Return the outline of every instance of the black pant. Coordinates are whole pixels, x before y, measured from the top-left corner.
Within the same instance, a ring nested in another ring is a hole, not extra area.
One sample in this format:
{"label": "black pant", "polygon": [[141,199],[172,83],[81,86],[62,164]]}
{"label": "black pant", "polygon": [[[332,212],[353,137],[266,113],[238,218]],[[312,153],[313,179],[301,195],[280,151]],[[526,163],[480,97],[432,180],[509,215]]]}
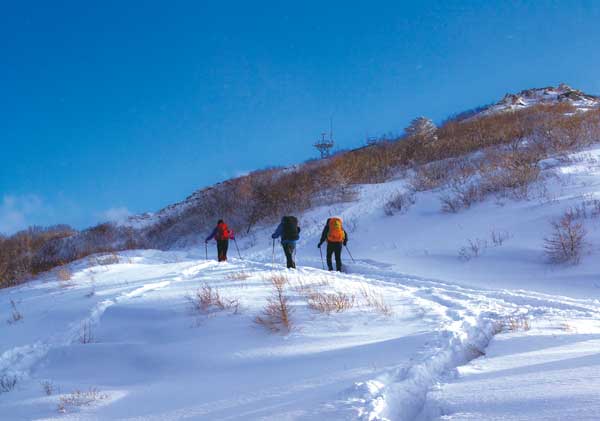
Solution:
{"label": "black pant", "polygon": [[287,263],[287,268],[296,268],[294,258],[295,244],[293,243],[282,243],[282,247],[284,251],[286,257]]}
{"label": "black pant", "polygon": [[341,256],[343,244],[342,242],[327,242],[327,262],[328,268],[331,272],[333,269],[332,256],[335,252],[336,268],[337,272],[342,270],[342,263]]}
{"label": "black pant", "polygon": [[229,240],[217,240],[217,244],[218,260],[219,262],[228,260],[227,259],[227,255],[228,247]]}

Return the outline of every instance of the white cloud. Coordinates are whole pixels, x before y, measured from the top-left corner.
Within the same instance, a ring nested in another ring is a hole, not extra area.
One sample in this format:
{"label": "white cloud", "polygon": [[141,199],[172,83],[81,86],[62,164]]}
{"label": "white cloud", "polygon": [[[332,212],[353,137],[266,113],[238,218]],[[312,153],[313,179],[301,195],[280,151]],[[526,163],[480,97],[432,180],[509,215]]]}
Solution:
{"label": "white cloud", "polygon": [[28,194],[26,195],[4,195],[0,204],[0,233],[12,234],[33,224],[30,221],[31,217],[44,211],[45,206],[42,198],[34,194]]}
{"label": "white cloud", "polygon": [[132,215],[130,211],[125,207],[114,207],[105,211],[100,214],[100,219],[106,220],[106,221],[118,223],[122,223],[126,221],[128,217]]}

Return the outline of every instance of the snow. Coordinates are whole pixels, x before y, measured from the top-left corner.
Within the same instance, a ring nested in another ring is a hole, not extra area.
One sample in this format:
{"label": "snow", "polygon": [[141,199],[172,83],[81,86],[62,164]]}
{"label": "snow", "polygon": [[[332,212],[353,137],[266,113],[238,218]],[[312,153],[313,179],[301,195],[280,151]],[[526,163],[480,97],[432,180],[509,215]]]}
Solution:
{"label": "snow", "polygon": [[522,91],[516,94],[507,94],[502,100],[483,111],[481,115],[488,115],[500,112],[523,109],[540,104],[550,104],[560,102],[568,102],[578,111],[586,111],[600,107],[600,98],[595,96],[589,95],[563,84],[556,87],[537,88]]}
{"label": "snow", "polygon": [[[0,292],[0,316],[10,318],[13,300],[23,319],[0,324],[0,375],[18,379],[14,390],[0,391],[0,415],[6,420],[162,420],[205,419],[342,420],[478,420],[597,419],[600,412],[600,264],[596,256],[600,242],[600,219],[593,216],[593,204],[600,183],[599,148],[573,155],[570,161],[550,160],[544,163],[545,185],[534,188],[528,201],[494,197],[456,214],[441,213],[440,191],[417,193],[415,204],[405,213],[386,217],[382,208],[392,193],[406,189],[407,179],[399,178],[383,184],[361,186],[358,201],[316,208],[300,216],[302,237],[298,245],[298,271],[283,270],[283,254],[278,245],[272,266],[271,226],[238,241],[244,260],[236,258],[232,247],[228,264],[204,259],[204,248],[165,252],[152,250],[119,252],[119,262],[105,266],[90,258],[71,264],[72,280],[59,282],[55,273],[44,274],[32,282]],[[580,206],[588,202],[586,253],[579,265],[549,265],[543,253],[543,238],[549,234],[549,223],[570,207]],[[344,220],[355,262],[344,252],[345,274],[323,272],[317,243],[326,217],[339,214]],[[293,330],[274,334],[255,322],[273,292],[268,279],[281,274],[287,277],[286,293],[292,310]],[[306,289],[325,293],[342,292],[355,299],[355,306],[344,312],[325,314],[308,308]],[[188,298],[205,284],[218,289],[224,300],[239,300],[239,305],[220,311],[198,312]],[[481,245],[481,255],[460,260],[458,251],[471,240]],[[57,408],[74,391],[88,392],[94,399]],[[381,311],[369,304],[364,292],[382,298],[391,311]],[[493,244],[492,232],[505,235],[502,244]],[[45,394],[43,384],[50,385],[53,393]]]}

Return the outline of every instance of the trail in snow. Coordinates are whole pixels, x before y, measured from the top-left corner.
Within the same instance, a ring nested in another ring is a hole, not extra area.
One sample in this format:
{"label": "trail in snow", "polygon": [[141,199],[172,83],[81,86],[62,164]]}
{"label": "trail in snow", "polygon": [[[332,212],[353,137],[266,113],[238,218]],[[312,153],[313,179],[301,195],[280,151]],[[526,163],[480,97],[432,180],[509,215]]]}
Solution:
{"label": "trail in snow", "polygon": [[[80,419],[178,420],[183,419],[318,419],[411,420],[423,415],[424,408],[431,412],[429,396],[437,383],[452,376],[457,369],[483,353],[504,318],[517,315],[528,318],[563,317],[573,320],[600,320],[600,305],[595,301],[552,296],[531,292],[470,288],[399,274],[372,260],[350,265],[351,274],[332,274],[308,267],[286,273],[294,283],[296,279],[318,284],[326,277],[330,289],[356,294],[365,285],[382,293],[398,314],[388,319],[359,309],[329,316],[311,314],[295,295],[293,299],[300,329],[287,336],[270,335],[253,324],[270,292],[264,279],[274,272],[272,265],[248,261],[220,264],[192,259],[168,258],[154,252],[153,256],[139,259],[132,265],[117,265],[96,276],[96,302],[81,296],[90,287],[76,284],[59,295],[64,302],[81,306],[81,316],[65,322],[63,328],[34,342],[5,349],[0,357],[0,373],[15,373],[20,377],[25,400],[37,410],[35,419],[49,419],[48,402],[33,399],[36,380],[57,375],[65,382],[77,384],[78,367],[85,367],[87,383],[95,375],[110,380],[112,371],[118,377],[117,386],[104,385],[111,393],[112,401],[82,414]],[[190,327],[190,316],[185,304],[185,295],[205,283],[221,288],[221,294],[242,296],[241,316],[207,316],[196,330]],[[100,343],[82,346],[78,342],[82,323],[90,323],[101,336]],[[26,413],[25,405],[0,399],[0,410],[19,415]],[[163,390],[168,390],[178,398],[165,403]],[[101,360],[103,375],[87,360]],[[132,371],[143,375],[124,374],[131,364],[143,366]],[[19,291],[25,301],[36,287]],[[247,280],[237,280],[233,275],[243,273]],[[26,324],[9,328],[30,328]],[[36,315],[27,314],[26,323]],[[119,356],[106,359],[105,354]],[[41,312],[47,318],[53,313]]]}
{"label": "trail in snow", "polygon": [[143,296],[145,293],[167,287],[171,281],[164,281],[146,284],[139,287],[131,287],[131,291],[122,293],[118,296],[114,298],[101,301],[92,308],[88,316],[80,320],[70,323],[65,331],[60,333],[55,333],[33,344],[13,348],[3,352],[0,356],[0,376],[5,375],[16,376],[22,379],[28,377],[30,368],[47,354],[52,348],[65,346],[79,342],[82,328],[85,324],[92,328],[98,325],[102,316],[106,311],[110,307],[125,300],[132,299]]}

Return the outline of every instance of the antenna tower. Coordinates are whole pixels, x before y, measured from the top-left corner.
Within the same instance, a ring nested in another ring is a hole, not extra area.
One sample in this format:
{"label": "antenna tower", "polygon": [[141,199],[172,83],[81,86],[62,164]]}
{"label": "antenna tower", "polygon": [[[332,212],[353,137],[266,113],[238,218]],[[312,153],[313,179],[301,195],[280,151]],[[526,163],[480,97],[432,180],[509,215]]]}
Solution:
{"label": "antenna tower", "polygon": [[321,135],[321,139],[316,142],[314,146],[320,153],[322,159],[327,158],[331,155],[331,151],[334,145],[333,135],[332,122],[332,118],[330,118],[330,125],[329,138],[326,137],[327,133],[323,132]]}

